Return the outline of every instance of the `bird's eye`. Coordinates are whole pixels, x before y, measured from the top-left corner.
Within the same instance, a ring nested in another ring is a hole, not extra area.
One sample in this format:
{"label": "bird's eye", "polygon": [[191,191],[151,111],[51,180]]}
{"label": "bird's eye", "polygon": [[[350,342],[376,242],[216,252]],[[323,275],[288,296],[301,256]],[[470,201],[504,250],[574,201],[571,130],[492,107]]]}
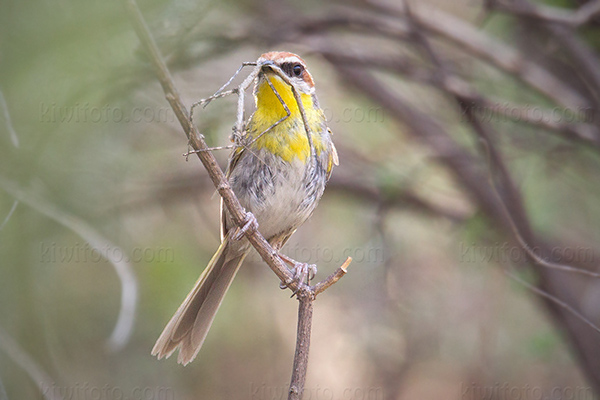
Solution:
{"label": "bird's eye", "polygon": [[285,74],[291,78],[297,77],[301,77],[304,71],[304,66],[299,63],[295,63],[288,62],[281,64],[280,68],[282,69]]}
{"label": "bird's eye", "polygon": [[304,67],[300,64],[296,64],[293,68],[292,70],[294,75],[297,77],[300,77],[302,74],[304,70]]}

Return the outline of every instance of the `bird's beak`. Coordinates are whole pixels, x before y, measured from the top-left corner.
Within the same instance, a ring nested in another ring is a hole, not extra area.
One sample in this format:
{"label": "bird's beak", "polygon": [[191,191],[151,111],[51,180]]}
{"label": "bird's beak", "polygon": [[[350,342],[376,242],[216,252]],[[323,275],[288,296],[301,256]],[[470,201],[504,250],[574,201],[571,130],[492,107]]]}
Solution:
{"label": "bird's beak", "polygon": [[268,70],[272,70],[272,68],[271,67],[275,65],[274,61],[270,60],[266,60],[260,64],[261,66],[261,70],[264,71]]}

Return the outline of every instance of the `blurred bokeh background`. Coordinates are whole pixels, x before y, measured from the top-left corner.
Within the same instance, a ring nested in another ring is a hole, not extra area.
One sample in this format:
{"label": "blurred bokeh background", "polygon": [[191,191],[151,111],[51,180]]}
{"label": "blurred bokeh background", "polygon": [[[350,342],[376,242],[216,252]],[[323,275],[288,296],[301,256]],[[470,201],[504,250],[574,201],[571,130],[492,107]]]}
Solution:
{"label": "blurred bokeh background", "polygon": [[[264,51],[285,50],[301,54],[311,70],[340,155],[340,163],[314,216],[290,241],[284,252],[295,259],[318,264],[320,280],[352,255],[349,274],[316,300],[306,399],[593,399],[600,391],[600,334],[591,326],[600,324],[600,283],[596,278],[546,267],[523,249],[523,241],[545,260],[594,272],[600,259],[600,64],[598,60],[599,1],[572,0],[454,1],[389,2],[377,0],[341,2],[139,0],[139,4],[187,105],[214,93],[244,61],[254,61]],[[0,399],[285,399],[294,349],[297,304],[257,255],[249,257],[229,292],[198,359],[186,367],[149,356],[154,342],[218,246],[218,197],[196,156],[185,160],[186,141],[134,33],[124,2],[37,2],[4,0],[0,5]],[[224,98],[196,114],[196,121],[211,146],[227,146],[235,117],[235,98]],[[229,151],[215,153],[224,167]]]}

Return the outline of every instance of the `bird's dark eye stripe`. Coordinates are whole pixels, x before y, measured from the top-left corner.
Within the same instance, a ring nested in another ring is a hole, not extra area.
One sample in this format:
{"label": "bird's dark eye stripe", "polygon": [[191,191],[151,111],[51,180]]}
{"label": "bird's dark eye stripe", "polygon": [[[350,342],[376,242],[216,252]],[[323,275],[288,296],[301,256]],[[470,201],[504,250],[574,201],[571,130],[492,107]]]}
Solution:
{"label": "bird's dark eye stripe", "polygon": [[304,67],[299,63],[295,63],[287,62],[289,63],[285,63],[281,64],[281,68],[284,72],[287,75],[291,77],[297,77],[301,76],[304,70]]}

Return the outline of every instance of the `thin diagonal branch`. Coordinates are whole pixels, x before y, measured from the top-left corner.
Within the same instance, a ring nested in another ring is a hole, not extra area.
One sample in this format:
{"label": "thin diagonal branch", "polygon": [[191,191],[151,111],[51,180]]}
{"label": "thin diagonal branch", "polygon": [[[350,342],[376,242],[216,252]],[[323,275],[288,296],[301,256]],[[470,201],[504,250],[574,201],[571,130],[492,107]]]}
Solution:
{"label": "thin diagonal branch", "polygon": [[0,381],[0,400],[9,400],[3,384],[1,378]]}
{"label": "thin diagonal branch", "polygon": [[15,200],[8,213],[4,219],[2,223],[0,223],[0,229],[1,231],[8,222],[12,216],[17,207],[19,203],[19,201],[17,200]]}
{"label": "thin diagonal branch", "polygon": [[520,4],[515,2],[497,1],[492,2],[491,7],[497,9],[507,11],[512,14],[537,20],[565,25],[572,28],[577,28],[588,23],[593,19],[600,15],[600,1],[590,1],[584,4],[576,10],[572,11],[562,8],[557,7],[531,3],[525,7]]}
{"label": "thin diagonal branch", "polygon": [[[539,19],[540,24],[554,39],[558,41],[575,62],[577,67],[576,72],[582,75],[594,93],[596,103],[600,103],[600,61],[597,55],[584,41],[580,40],[576,37],[574,32],[563,25],[556,24],[552,19],[544,18]],[[509,4],[503,1],[493,0],[490,3],[490,7],[500,9],[508,13],[523,17],[543,14],[545,9],[528,0],[519,0],[511,1]],[[600,12],[600,1],[589,2],[582,15],[589,15],[591,19],[596,13]]]}
{"label": "thin diagonal branch", "polygon": [[[174,81],[147,26],[135,0],[126,0],[127,5],[134,27],[143,46],[149,56],[167,100],[173,109],[193,149],[207,171],[234,223],[239,227],[244,226],[246,221],[246,213],[233,192],[226,177],[200,133],[195,126],[191,124],[188,112],[175,86]],[[289,287],[295,291],[299,289],[298,283],[293,282],[293,275],[279,258],[277,253],[257,230],[251,229],[246,232],[246,236],[249,241],[257,250],[263,259],[275,273],[282,282],[290,282]]]}
{"label": "thin diagonal branch", "polygon": [[[412,17],[424,30],[458,45],[460,50],[470,53],[522,81],[554,102],[572,110],[576,110],[589,107],[589,102],[582,95],[566,84],[545,68],[538,63],[532,61],[522,53],[478,30],[473,26],[459,19],[434,8],[413,4],[411,7]],[[395,13],[399,16],[405,16],[402,10],[383,5],[377,0],[370,0],[371,3],[390,13]]]}
{"label": "thin diagonal branch", "polygon": [[509,270],[504,269],[503,272],[512,279],[516,281],[537,295],[551,302],[564,309],[598,333],[600,333],[600,328],[589,320],[582,314],[578,310],[567,303],[541,289],[536,286],[529,283],[519,277],[515,274],[508,271]]}
{"label": "thin diagonal branch", "polygon": [[[245,225],[249,218],[233,191],[227,179],[197,128],[192,124],[187,111],[177,91],[172,77],[149,30],[141,13],[134,0],[126,0],[128,10],[138,36],[150,58],[167,99],[172,107],[187,137],[189,142],[206,169],[232,218],[235,225],[239,228]],[[318,284],[320,291],[294,279],[293,275],[284,265],[282,259],[255,227],[245,231],[244,235],[282,282],[297,294],[299,302],[297,341],[288,399],[294,400],[301,399],[303,393],[309,352],[313,302],[317,295],[335,282],[346,273],[346,267],[352,259],[349,259],[330,276]],[[306,120],[306,116],[302,115],[312,152],[312,144],[309,127]],[[299,100],[296,92],[292,85],[297,102]],[[302,111],[302,104],[300,100],[298,106]],[[238,108],[238,126],[240,120]]]}
{"label": "thin diagonal branch", "polygon": [[[453,93],[455,100],[467,116],[470,124],[484,145],[490,165],[490,173],[496,171],[506,198],[505,202],[494,182],[493,176],[490,176],[490,185],[511,228],[513,234],[520,245],[533,262],[543,267],[579,274],[595,278],[600,278],[600,273],[581,269],[566,265],[556,263],[546,260],[535,253],[530,245],[534,240],[534,235],[529,223],[520,193],[517,189],[499,151],[492,144],[493,130],[486,124],[479,120],[460,94]],[[429,42],[421,33],[416,24],[411,24],[416,40],[432,60],[443,83],[453,77],[444,63],[438,56]],[[410,20],[412,15],[408,10],[406,13]],[[593,327],[600,332],[600,328]],[[507,202],[510,206],[510,211]]]}
{"label": "thin diagonal branch", "polygon": [[473,87],[470,83],[454,75],[442,79],[437,71],[429,71],[415,64],[405,57],[386,58],[380,55],[357,55],[339,49],[320,45],[316,51],[320,54],[334,60],[338,63],[345,63],[357,66],[374,68],[407,76],[411,81],[423,83],[444,91],[456,97],[460,97],[466,103],[467,107],[477,112],[481,111],[486,116],[495,116],[500,119],[509,120],[557,132],[566,139],[572,139],[584,144],[589,144],[600,150],[600,132],[596,126],[591,123],[591,111],[584,115],[586,120],[579,122],[566,122],[557,120],[554,110],[544,108],[540,106],[532,107],[526,104],[513,103],[503,99],[487,97]]}
{"label": "thin diagonal branch", "polygon": [[[189,114],[175,86],[174,81],[147,26],[135,0],[125,0],[135,29],[142,44],[149,56],[167,100],[173,109],[195,153],[203,164],[237,227],[243,227],[247,221],[247,215],[233,191],[226,177],[206,143],[203,136],[190,121]],[[291,290],[298,291],[301,287],[301,283],[294,281],[292,274],[283,263],[278,254],[261,234],[255,229],[250,229],[245,232],[245,236],[281,281],[287,284]]]}
{"label": "thin diagonal branch", "polygon": [[[534,241],[534,235],[529,223],[520,193],[517,189],[500,154],[492,144],[493,130],[475,115],[460,93],[452,93],[455,100],[467,116],[470,124],[475,132],[484,144],[490,164],[490,173],[497,171],[501,186],[506,195],[506,203],[495,184],[492,176],[490,176],[490,185],[511,228],[513,235],[529,257],[537,264],[543,267],[584,275],[595,278],[600,278],[600,273],[581,269],[566,265],[551,262],[537,255],[529,244]],[[410,24],[416,40],[432,60],[437,69],[437,73],[441,77],[440,81],[445,82],[453,78],[445,64],[438,56],[429,42],[421,33],[417,24]],[[412,14],[407,10],[406,14],[411,22]],[[600,330],[594,326],[596,330]]]}
{"label": "thin diagonal branch", "polygon": [[7,103],[1,90],[0,91],[0,107],[2,110],[2,115],[6,129],[9,132],[12,143],[15,148],[19,148],[19,140],[16,132],[12,124],[10,115]]}

